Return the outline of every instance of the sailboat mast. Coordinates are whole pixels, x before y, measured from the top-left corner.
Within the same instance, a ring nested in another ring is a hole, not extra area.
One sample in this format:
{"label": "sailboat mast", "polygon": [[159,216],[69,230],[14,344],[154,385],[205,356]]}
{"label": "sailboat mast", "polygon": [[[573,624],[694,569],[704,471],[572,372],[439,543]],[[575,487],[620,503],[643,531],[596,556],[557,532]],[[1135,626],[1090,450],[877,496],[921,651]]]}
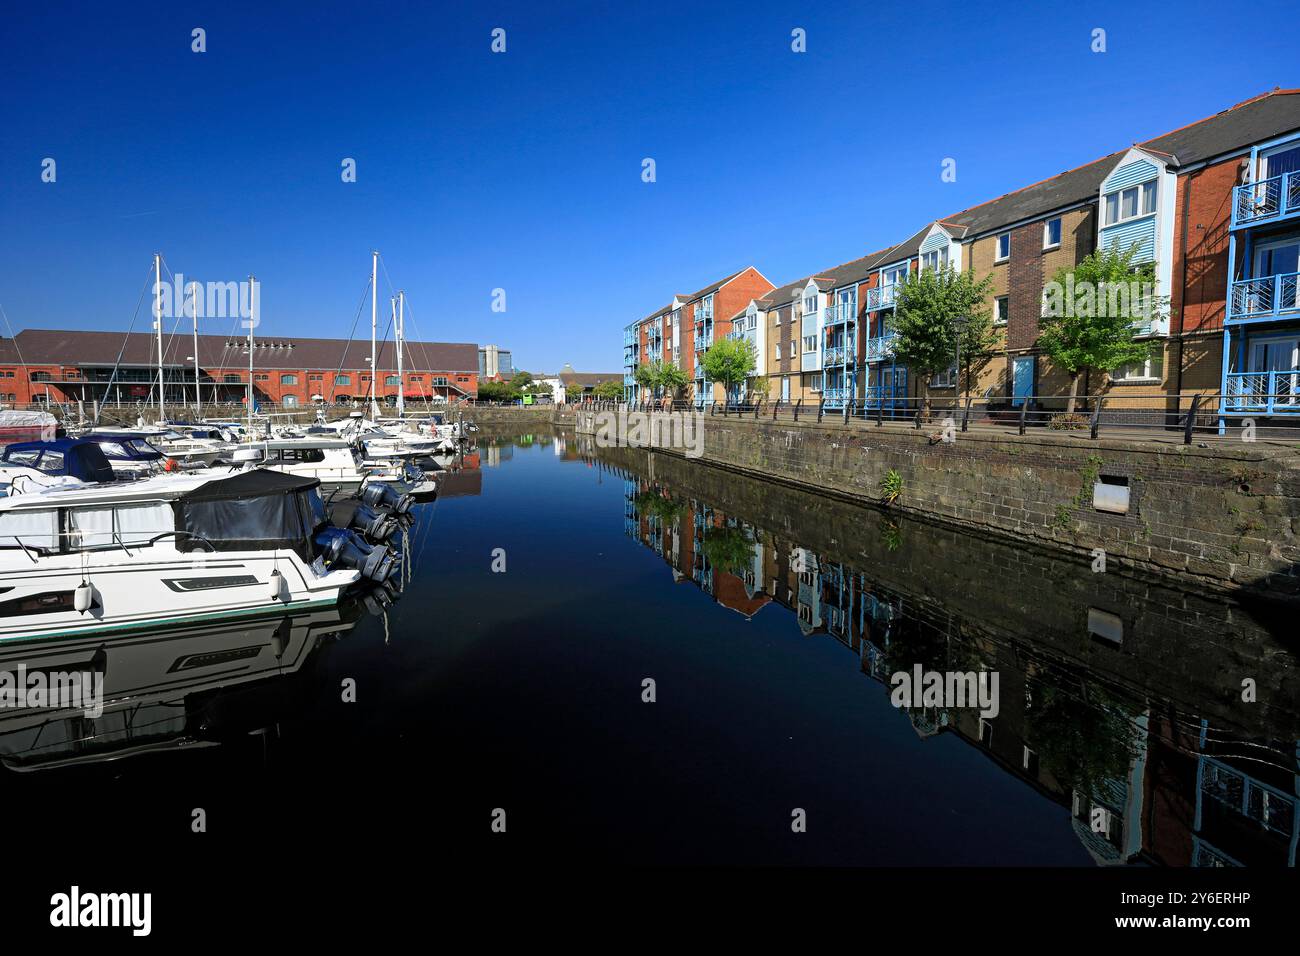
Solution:
{"label": "sailboat mast", "polygon": [[158,361],[158,418],[160,426],[165,421],[164,390],[163,341],[162,336],[162,296],[161,271],[161,254],[155,253],[154,259],[155,273],[155,303],[154,307],[156,342]]}
{"label": "sailboat mast", "polygon": [[398,380],[397,409],[399,418],[404,415],[403,357],[404,341],[404,291],[399,290],[397,300],[396,340],[397,344],[397,374]]}
{"label": "sailboat mast", "polygon": [[192,310],[193,324],[194,370],[196,394],[195,413],[196,421],[201,415],[200,364],[198,345],[198,333],[197,322],[199,307],[199,298],[200,290],[199,285],[196,281],[191,284],[192,294]]}
{"label": "sailboat mast", "polygon": [[256,325],[256,291],[255,276],[249,275],[249,283],[250,311],[248,345],[249,363],[248,386],[247,390],[248,434],[250,441],[253,437],[254,381],[254,329]]}
{"label": "sailboat mast", "polygon": [[377,357],[376,339],[377,335],[377,273],[378,251],[372,251],[372,274],[371,278],[372,298],[371,358],[370,365],[370,401],[372,418],[378,418],[378,412],[376,399]]}

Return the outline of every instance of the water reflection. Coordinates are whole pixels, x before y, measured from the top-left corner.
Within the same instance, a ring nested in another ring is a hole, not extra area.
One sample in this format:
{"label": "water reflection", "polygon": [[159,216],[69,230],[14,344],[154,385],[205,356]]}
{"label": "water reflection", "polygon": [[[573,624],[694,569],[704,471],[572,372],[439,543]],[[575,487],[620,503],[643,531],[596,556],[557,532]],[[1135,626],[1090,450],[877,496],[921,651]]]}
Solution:
{"label": "water reflection", "polygon": [[[624,478],[624,533],[661,557],[674,583],[689,583],[739,615],[786,614],[805,637],[834,639],[855,656],[874,693],[890,693],[890,675],[915,669],[943,672],[995,671],[1000,675],[1000,710],[986,718],[976,709],[937,706],[902,708],[920,740],[951,734],[1068,811],[1075,836],[1098,865],[1145,861],[1180,866],[1295,865],[1299,832],[1300,756],[1293,684],[1296,659],[1247,608],[1117,573],[1094,574],[1088,565],[810,496],[695,464],[627,449],[597,451],[578,439],[582,452]],[[1121,639],[1095,632],[1099,613],[1120,622]],[[1244,701],[1248,679],[1259,696]]]}

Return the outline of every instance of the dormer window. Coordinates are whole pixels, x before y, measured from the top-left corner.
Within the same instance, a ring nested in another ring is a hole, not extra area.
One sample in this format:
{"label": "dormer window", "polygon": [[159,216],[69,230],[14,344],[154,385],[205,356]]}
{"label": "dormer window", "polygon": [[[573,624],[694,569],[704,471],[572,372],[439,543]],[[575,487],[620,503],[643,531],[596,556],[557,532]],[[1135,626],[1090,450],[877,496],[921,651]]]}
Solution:
{"label": "dormer window", "polygon": [[1011,234],[1008,232],[997,236],[996,242],[997,242],[995,258],[995,262],[1003,262],[1010,258]]}
{"label": "dormer window", "polygon": [[1109,226],[1142,216],[1153,214],[1156,210],[1156,199],[1157,183],[1155,179],[1145,183],[1106,194],[1104,198],[1104,225]]}
{"label": "dormer window", "polygon": [[948,251],[947,246],[921,254],[921,268],[937,271],[948,264]]}

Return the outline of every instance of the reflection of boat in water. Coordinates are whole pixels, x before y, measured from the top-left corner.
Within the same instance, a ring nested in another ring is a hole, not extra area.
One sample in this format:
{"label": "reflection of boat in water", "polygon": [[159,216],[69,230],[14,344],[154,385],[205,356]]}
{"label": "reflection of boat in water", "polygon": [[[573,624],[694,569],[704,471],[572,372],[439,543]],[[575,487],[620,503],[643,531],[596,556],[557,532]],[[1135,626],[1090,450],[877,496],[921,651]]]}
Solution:
{"label": "reflection of boat in water", "polygon": [[201,625],[178,630],[141,632],[106,643],[78,639],[10,642],[0,646],[0,671],[9,673],[92,674],[102,696],[102,713],[90,718],[83,707],[0,708],[0,761],[7,769],[24,772],[117,760],[133,756],[210,747],[271,725],[293,710],[324,646],[348,633],[367,612],[378,613],[392,601],[392,592],[384,588],[361,594],[334,607],[252,622]]}

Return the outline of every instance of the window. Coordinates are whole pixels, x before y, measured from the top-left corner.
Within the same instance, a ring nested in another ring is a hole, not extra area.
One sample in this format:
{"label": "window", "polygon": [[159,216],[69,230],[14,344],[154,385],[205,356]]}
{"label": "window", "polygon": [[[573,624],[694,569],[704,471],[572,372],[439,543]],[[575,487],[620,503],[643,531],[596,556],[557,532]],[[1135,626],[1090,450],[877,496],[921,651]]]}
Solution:
{"label": "window", "polygon": [[775,345],[775,359],[779,361],[781,358],[781,345],[778,341]]}
{"label": "window", "polygon": [[400,377],[396,375],[389,375],[385,377],[385,386],[396,386],[400,384]]}
{"label": "window", "polygon": [[449,383],[445,376],[435,376],[432,380],[432,384],[435,386],[445,386]]}
{"label": "window", "polygon": [[1003,325],[1007,324],[1009,316],[1009,296],[997,296],[994,301],[994,325]]}
{"label": "window", "polygon": [[298,385],[298,379],[296,375],[292,374],[282,374],[280,378],[280,385]]}
{"label": "window", "polygon": [[335,385],[351,385],[351,376],[348,374],[336,374],[334,381]]}
{"label": "window", "polygon": [[223,382],[229,384],[237,383],[241,382],[241,375],[228,373],[223,375]]}
{"label": "window", "polygon": [[280,402],[286,407],[299,405],[299,398],[295,395],[283,395]]}
{"label": "window", "polygon": [[803,340],[803,351],[807,353],[817,351],[817,336],[805,336]]}
{"label": "window", "polygon": [[1163,374],[1163,354],[1158,348],[1149,358],[1142,362],[1131,363],[1117,368],[1111,372],[1111,379],[1115,382],[1154,382],[1162,380]]}
{"label": "window", "polygon": [[937,271],[947,265],[948,261],[948,251],[947,246],[925,253],[921,257],[921,268]]}
{"label": "window", "polygon": [[809,387],[811,391],[818,392],[822,391],[823,383],[823,377],[821,373],[816,373],[809,376]]}
{"label": "window", "polygon": [[945,371],[937,374],[931,380],[930,387],[935,388],[945,388],[954,387],[956,383],[957,373],[956,363],[955,363]]}
{"label": "window", "polygon": [[817,292],[811,292],[806,294],[803,300],[803,311],[804,315],[810,315],[817,311]]}
{"label": "window", "polygon": [[1154,213],[1156,208],[1157,181],[1152,180],[1146,183],[1110,193],[1105,196],[1104,211],[1104,225],[1112,225],[1133,218]]}
{"label": "window", "polygon": [[1010,256],[1011,238],[1011,234],[1007,232],[996,237],[996,247],[995,262],[999,262],[1007,260]]}
{"label": "window", "polygon": [[1062,219],[1058,217],[1047,221],[1044,225],[1044,230],[1043,245],[1044,249],[1048,249],[1055,248],[1061,244]]}

